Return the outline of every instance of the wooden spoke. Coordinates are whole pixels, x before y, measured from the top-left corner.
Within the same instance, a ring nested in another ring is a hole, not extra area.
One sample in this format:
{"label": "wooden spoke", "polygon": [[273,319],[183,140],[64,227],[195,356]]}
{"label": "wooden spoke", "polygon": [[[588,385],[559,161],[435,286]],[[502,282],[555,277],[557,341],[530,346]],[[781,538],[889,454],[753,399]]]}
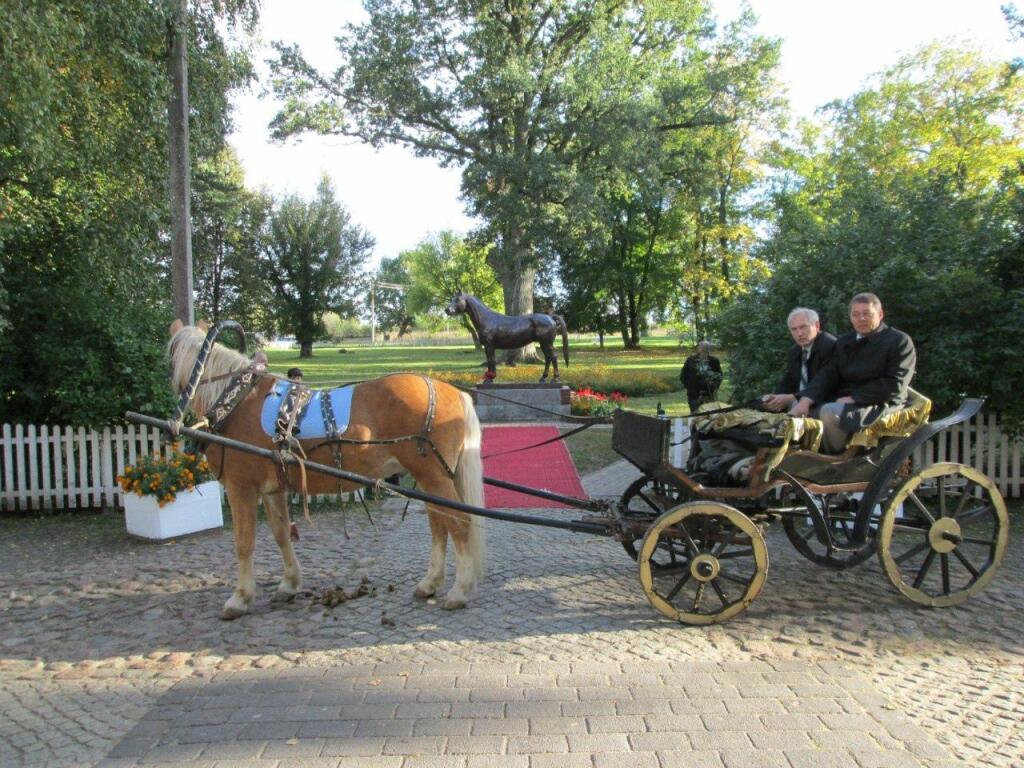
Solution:
{"label": "wooden spoke", "polygon": [[914,588],[919,588],[924,580],[934,560],[935,554],[935,550],[930,550],[918,572],[913,584]]}
{"label": "wooden spoke", "polygon": [[910,493],[909,498],[918,509],[923,517],[930,523],[934,523],[935,519],[930,512],[917,495],[916,493]]}
{"label": "wooden spoke", "polygon": [[980,572],[976,567],[971,564],[960,550],[956,548],[953,553],[965,568],[971,573],[974,578],[978,578],[980,576]]}
{"label": "wooden spoke", "polygon": [[927,539],[920,543],[895,558],[895,562],[900,564],[904,562],[924,550],[929,548],[929,543]]}
{"label": "wooden spoke", "polygon": [[721,603],[723,607],[727,607],[730,603],[720,586],[717,579],[715,579],[710,582]]}
{"label": "wooden spoke", "polygon": [[977,522],[980,518],[993,512],[993,507],[990,505],[984,505],[961,515],[955,518],[960,525],[964,527],[973,523]]}

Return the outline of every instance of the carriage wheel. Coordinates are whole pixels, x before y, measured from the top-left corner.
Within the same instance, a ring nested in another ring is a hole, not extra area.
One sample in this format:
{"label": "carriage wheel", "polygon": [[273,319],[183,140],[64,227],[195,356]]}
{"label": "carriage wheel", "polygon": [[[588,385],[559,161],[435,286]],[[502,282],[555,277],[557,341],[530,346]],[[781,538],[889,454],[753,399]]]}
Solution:
{"label": "carriage wheel", "polygon": [[[652,521],[669,509],[678,505],[684,500],[685,494],[680,488],[645,475],[631,483],[621,497],[620,504],[623,516],[627,518]],[[638,544],[643,538],[643,533],[632,538],[621,542],[624,549],[634,561],[638,558]]]}
{"label": "carriage wheel", "polygon": [[759,593],[766,579],[768,564],[767,548],[759,528],[741,512],[722,503],[698,501],[678,506],[661,515],[651,526],[643,540],[638,559],[640,580],[645,593],[654,607],[668,617],[687,624],[704,625],[726,620],[743,611]]}
{"label": "carriage wheel", "polygon": [[913,475],[899,487],[883,513],[878,534],[878,552],[886,576],[899,591],[916,603],[932,607],[943,607],[961,603],[980,591],[991,581],[1007,550],[1008,520],[1005,504],[998,490],[989,478],[970,467],[952,463],[942,463],[928,467]]}
{"label": "carriage wheel", "polygon": [[[811,518],[807,516],[798,516],[784,515],[782,522],[787,537],[800,554],[818,565],[837,570],[842,570],[853,567],[869,559],[876,551],[875,536],[873,528],[869,532],[869,537],[861,546],[851,551],[843,552],[832,551],[818,540]],[[826,518],[835,544],[844,549],[850,548],[852,535],[856,516],[853,510],[832,508],[831,500]],[[873,515],[872,526],[877,525],[878,515]]]}

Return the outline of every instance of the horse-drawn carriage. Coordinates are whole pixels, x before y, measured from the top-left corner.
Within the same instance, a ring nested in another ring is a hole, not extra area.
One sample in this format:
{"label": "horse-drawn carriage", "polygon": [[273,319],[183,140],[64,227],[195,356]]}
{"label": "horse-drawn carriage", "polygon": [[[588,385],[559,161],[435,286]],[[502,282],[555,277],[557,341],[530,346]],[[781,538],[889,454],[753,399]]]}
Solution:
{"label": "horse-drawn carriage", "polygon": [[[914,464],[928,441],[947,439],[949,428],[974,416],[983,401],[967,398],[955,413],[939,421],[927,422],[931,402],[914,392],[913,404],[854,435],[842,456],[817,453],[817,422],[754,412],[699,415],[693,422],[693,443],[686,468],[670,465],[668,421],[628,412],[615,416],[613,447],[644,473],[622,495],[618,507],[622,545],[638,563],[644,592],[659,611],[685,623],[704,624],[731,618],[750,604],[766,581],[768,558],[762,527],[780,518],[788,538],[803,556],[821,566],[841,570],[860,564],[877,552],[887,578],[904,596],[921,605],[939,607],[960,604],[990,583],[1007,548],[1008,519],[1004,502],[992,480],[971,467],[955,463]],[[723,442],[737,448],[733,453],[717,444]],[[708,453],[726,460],[708,462]]]}
{"label": "horse-drawn carriage", "polygon": [[[769,559],[761,527],[779,518],[797,551],[821,566],[840,569],[861,563],[877,551],[888,579],[912,601],[929,606],[953,606],[979,591],[991,580],[1006,550],[1008,525],[1005,504],[991,480],[970,467],[957,464],[914,465],[913,456],[930,439],[946,439],[946,429],[975,415],[983,402],[968,398],[951,417],[928,423],[929,402],[923,398],[856,435],[842,457],[818,454],[816,421],[727,408],[699,416],[694,422],[695,438],[686,467],[670,464],[669,420],[619,410],[613,420],[612,447],[644,473],[617,500],[579,499],[481,476],[479,424],[468,394],[420,375],[398,374],[355,385],[348,393],[311,393],[266,371],[265,364],[213,343],[221,326],[207,331],[175,324],[170,349],[173,382],[180,395],[178,412],[171,422],[129,412],[127,419],[190,437],[205,445],[210,463],[227,490],[233,517],[240,579],[221,616],[232,619],[244,613],[254,597],[253,554],[256,505],[261,497],[286,567],[274,599],[289,600],[300,590],[299,568],[288,534],[287,492],[296,487],[315,494],[356,487],[380,487],[426,503],[433,543],[428,571],[415,590],[418,597],[434,596],[444,581],[447,538],[456,544],[456,579],[441,605],[462,608],[482,573],[482,520],[489,518],[614,537],[638,563],[641,583],[650,602],[665,615],[687,624],[707,624],[733,617],[749,605],[765,583]],[[579,519],[549,518],[483,508],[482,483],[508,488],[588,512]],[[291,434],[302,402],[317,414],[318,426]],[[407,471],[420,486],[412,489],[376,479]],[[201,428],[183,427],[180,418],[189,405],[202,417]],[[284,437],[262,424],[288,423]]]}

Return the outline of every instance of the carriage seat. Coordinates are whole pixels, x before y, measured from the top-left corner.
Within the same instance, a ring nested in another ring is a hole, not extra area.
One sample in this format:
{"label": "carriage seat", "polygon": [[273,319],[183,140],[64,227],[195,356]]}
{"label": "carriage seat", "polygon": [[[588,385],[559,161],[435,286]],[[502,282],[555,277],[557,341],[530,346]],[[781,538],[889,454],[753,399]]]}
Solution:
{"label": "carriage seat", "polygon": [[910,387],[908,393],[908,404],[902,408],[884,415],[865,428],[851,435],[847,443],[847,449],[861,447],[869,450],[877,446],[881,438],[907,438],[918,428],[928,422],[932,404],[930,399]]}

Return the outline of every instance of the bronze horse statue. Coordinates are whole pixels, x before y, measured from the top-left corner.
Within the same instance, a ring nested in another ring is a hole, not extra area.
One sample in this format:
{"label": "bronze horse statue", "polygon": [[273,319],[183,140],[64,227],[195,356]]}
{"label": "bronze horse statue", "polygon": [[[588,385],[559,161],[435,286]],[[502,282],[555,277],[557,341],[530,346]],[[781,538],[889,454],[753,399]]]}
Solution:
{"label": "bronze horse statue", "polygon": [[487,370],[484,377],[485,382],[491,382],[496,376],[495,349],[507,350],[520,348],[535,341],[540,345],[545,359],[545,367],[540,382],[547,380],[549,369],[553,366],[553,381],[559,381],[558,360],[553,346],[557,335],[561,332],[565,365],[569,365],[567,330],[564,320],[558,315],[539,313],[515,316],[500,314],[490,309],[474,296],[458,291],[444,311],[449,316],[467,314],[485,350]]}

